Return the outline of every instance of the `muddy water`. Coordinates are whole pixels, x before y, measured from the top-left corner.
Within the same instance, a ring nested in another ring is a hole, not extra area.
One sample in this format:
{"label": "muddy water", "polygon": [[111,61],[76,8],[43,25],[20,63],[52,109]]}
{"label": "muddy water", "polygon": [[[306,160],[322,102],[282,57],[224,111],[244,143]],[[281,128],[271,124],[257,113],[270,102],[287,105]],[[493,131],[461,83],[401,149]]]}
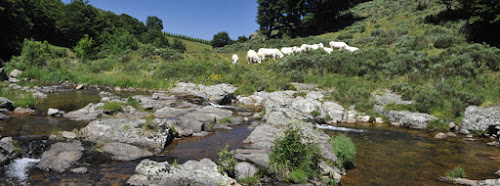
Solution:
{"label": "muddy water", "polygon": [[460,137],[441,140],[433,139],[433,132],[418,131],[384,125],[364,124],[354,124],[352,125],[340,125],[346,127],[367,130],[364,132],[353,131],[347,132],[331,131],[325,130],[326,133],[332,136],[343,133],[352,138],[356,146],[357,154],[355,160],[356,168],[347,171],[347,175],[342,177],[341,183],[345,185],[444,185],[436,179],[455,167],[460,166],[464,168],[469,179],[479,179],[496,178],[492,175],[500,168],[500,149],[486,145],[486,141],[466,142]]}

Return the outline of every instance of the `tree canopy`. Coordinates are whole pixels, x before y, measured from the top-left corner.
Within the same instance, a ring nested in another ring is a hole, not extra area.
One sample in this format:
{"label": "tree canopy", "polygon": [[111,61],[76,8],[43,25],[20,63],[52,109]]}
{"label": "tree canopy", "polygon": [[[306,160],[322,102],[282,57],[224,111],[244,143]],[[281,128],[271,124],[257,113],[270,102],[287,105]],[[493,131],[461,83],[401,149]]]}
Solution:
{"label": "tree canopy", "polygon": [[212,45],[215,48],[219,47],[223,47],[224,46],[232,43],[232,41],[227,32],[219,32],[213,36]]}

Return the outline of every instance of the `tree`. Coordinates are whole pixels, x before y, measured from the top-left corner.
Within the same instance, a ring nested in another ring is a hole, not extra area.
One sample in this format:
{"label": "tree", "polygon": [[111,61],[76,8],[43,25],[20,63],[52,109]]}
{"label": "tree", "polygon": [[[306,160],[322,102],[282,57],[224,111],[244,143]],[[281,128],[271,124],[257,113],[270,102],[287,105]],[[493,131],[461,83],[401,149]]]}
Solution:
{"label": "tree", "polygon": [[148,16],[146,22],[146,24],[148,28],[150,31],[155,30],[160,30],[160,32],[163,28],[163,24],[162,20],[155,16]]}
{"label": "tree", "polygon": [[174,40],[173,47],[172,45],[173,49],[175,49],[179,51],[179,52],[184,53],[187,49],[186,50],[186,45],[180,40],[176,38]]}
{"label": "tree", "polygon": [[102,50],[106,52],[108,54],[117,55],[124,52],[138,49],[139,43],[134,35],[130,34],[128,31],[123,28],[118,28],[115,32],[102,46]]}
{"label": "tree", "polygon": [[142,42],[146,44],[153,44],[155,47],[160,48],[165,48],[169,46],[170,45],[168,40],[163,33],[159,30],[152,30],[142,34],[141,39]]}
{"label": "tree", "polygon": [[243,43],[249,40],[248,39],[247,37],[243,35],[244,36],[239,36],[237,40],[237,42]]}
{"label": "tree", "polygon": [[75,0],[70,3],[65,5],[56,23],[58,30],[60,30],[63,36],[64,42],[63,46],[70,47],[76,45],[79,40],[86,34],[93,38],[97,38],[99,36],[99,32],[95,29],[98,25],[97,22],[98,10],[92,6],[86,1],[80,0]]}
{"label": "tree", "polygon": [[77,58],[83,61],[86,61],[93,58],[95,56],[95,52],[96,52],[94,48],[95,48],[93,39],[91,38],[86,34],[84,36],[73,49],[75,53]]}
{"label": "tree", "polygon": [[232,43],[232,41],[229,36],[227,32],[220,32],[216,34],[215,34],[212,41],[212,45],[214,48],[221,47],[222,47],[231,43]]}

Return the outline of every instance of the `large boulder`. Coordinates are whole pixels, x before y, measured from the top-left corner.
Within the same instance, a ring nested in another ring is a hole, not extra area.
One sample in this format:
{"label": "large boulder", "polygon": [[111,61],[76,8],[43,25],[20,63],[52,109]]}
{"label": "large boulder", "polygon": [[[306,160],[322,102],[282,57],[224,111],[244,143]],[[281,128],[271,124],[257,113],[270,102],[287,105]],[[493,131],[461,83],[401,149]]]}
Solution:
{"label": "large boulder", "polygon": [[74,111],[69,112],[65,114],[64,113],[64,117],[72,120],[81,121],[89,121],[94,120],[101,116],[105,113],[104,112],[102,108],[104,105],[104,103],[92,104],[94,103],[89,103],[88,105],[81,109]]}
{"label": "large boulder", "polygon": [[236,185],[237,183],[235,180],[218,172],[216,163],[206,158],[199,161],[190,160],[183,164],[177,166],[171,165],[167,162],[159,162],[148,160],[142,160],[135,170],[136,174],[129,179],[127,183],[135,185],[151,185],[149,184],[158,185]]}
{"label": "large boulder", "polygon": [[17,148],[15,145],[14,140],[11,138],[13,137],[5,137],[0,140],[0,166],[6,164],[13,159],[19,155],[18,151],[16,150]]}
{"label": "large boulder", "polygon": [[80,131],[83,137],[92,142],[100,141],[107,142],[117,142],[130,144],[153,149],[160,152],[164,147],[170,143],[173,137],[171,130],[166,122],[162,120],[156,119],[148,123],[145,119],[103,119],[101,120],[97,120],[90,123]]}
{"label": "large boulder", "polygon": [[84,149],[79,141],[75,141],[70,143],[64,143],[60,142],[55,144],[51,146],[49,150],[43,153],[40,161],[37,166],[41,169],[47,169],[54,170],[58,172],[63,172],[69,168],[73,164],[80,159],[83,153],[82,152]]}
{"label": "large boulder", "polygon": [[112,159],[116,160],[125,161],[129,161],[139,159],[145,157],[153,156],[153,153],[147,150],[143,149],[130,145],[122,143],[113,142],[111,143],[106,143],[102,148],[103,151],[112,155]]}
{"label": "large boulder", "polygon": [[138,100],[141,105],[142,109],[149,110],[157,110],[166,107],[174,107],[177,103],[177,98],[174,96],[170,96],[168,95],[155,93],[151,96],[143,95],[136,95],[132,97],[137,100]]}
{"label": "large boulder", "polygon": [[469,106],[468,108],[467,106],[464,116],[462,126],[463,129],[472,130],[488,130],[489,127],[492,126],[500,125],[500,107],[496,107],[484,108],[473,106]]}
{"label": "large boulder", "polygon": [[427,123],[433,120],[439,119],[434,116],[428,114],[422,113],[418,113],[406,111],[394,111],[392,110],[387,113],[388,118],[395,124],[398,124],[402,126],[414,129],[426,129],[427,127]]}
{"label": "large boulder", "polygon": [[252,177],[253,176],[257,173],[258,169],[258,168],[251,164],[246,162],[240,162],[235,165],[234,169],[236,176],[236,178],[240,179],[248,177]]}
{"label": "large boulder", "polygon": [[198,85],[191,83],[185,83],[179,82],[181,83],[177,83],[177,86],[171,89],[170,92],[176,94],[185,94],[199,97],[203,98],[207,100],[218,104],[229,103],[230,99],[237,88],[229,84],[220,84],[209,86],[202,85],[202,84]]}

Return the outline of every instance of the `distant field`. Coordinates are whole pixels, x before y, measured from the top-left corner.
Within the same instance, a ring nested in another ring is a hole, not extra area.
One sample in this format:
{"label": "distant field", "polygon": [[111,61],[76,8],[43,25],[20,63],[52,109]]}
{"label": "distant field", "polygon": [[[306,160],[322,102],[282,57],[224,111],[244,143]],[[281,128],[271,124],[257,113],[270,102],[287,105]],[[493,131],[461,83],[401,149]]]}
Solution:
{"label": "distant field", "polygon": [[[201,52],[205,50],[209,50],[211,51],[213,50],[212,46],[196,42],[194,42],[182,39],[178,39],[180,40],[186,45],[187,53],[194,53]],[[172,37],[166,36],[171,44],[172,43],[173,43],[174,38]]]}

